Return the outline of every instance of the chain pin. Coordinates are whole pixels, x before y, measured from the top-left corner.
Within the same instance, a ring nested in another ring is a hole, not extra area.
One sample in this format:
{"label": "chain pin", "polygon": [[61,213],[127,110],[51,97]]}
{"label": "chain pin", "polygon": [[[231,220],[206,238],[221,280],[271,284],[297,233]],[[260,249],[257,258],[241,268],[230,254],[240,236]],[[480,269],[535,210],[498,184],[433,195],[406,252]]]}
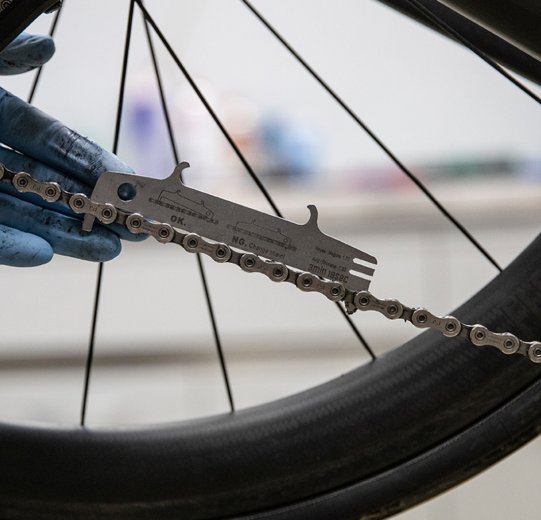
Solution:
{"label": "chain pin", "polygon": [[223,244],[217,244],[217,245],[214,252],[213,259],[216,261],[221,263],[226,262],[231,258],[231,251],[229,247],[227,245]]}
{"label": "chain pin", "polygon": [[28,186],[29,182],[27,177],[25,176],[20,175],[15,177],[15,183],[17,187],[21,188],[25,188]]}
{"label": "chain pin", "polygon": [[159,231],[159,234],[161,238],[166,238],[169,236],[170,232],[169,228],[161,227]]}
{"label": "chain pin", "polygon": [[255,265],[255,259],[251,257],[247,257],[244,261],[244,265],[249,268],[253,268]]}
{"label": "chain pin", "polygon": [[98,217],[101,222],[105,224],[109,224],[113,223],[117,215],[117,212],[114,206],[110,204],[106,204],[99,212],[99,217]]}
{"label": "chain pin", "polygon": [[186,250],[190,251],[188,252],[193,252],[198,248],[199,244],[199,238],[197,235],[193,234],[188,234],[184,239],[183,244]]}
{"label": "chain pin", "polygon": [[72,196],[69,202],[70,205],[72,209],[76,212],[81,212],[77,210],[82,210],[84,207],[86,203],[86,196],[81,194],[77,194],[73,196]]}
{"label": "chain pin", "polygon": [[366,291],[361,291],[356,294],[354,300],[355,306],[359,308],[360,307],[367,307],[370,303],[371,297],[370,299],[370,294]]}
{"label": "chain pin", "polygon": [[282,277],[284,272],[282,267],[276,267],[273,271],[273,277],[277,278],[281,278]]}
{"label": "chain pin", "polygon": [[531,361],[535,363],[541,363],[541,343],[537,342],[533,342],[528,349],[528,356]]}
{"label": "chain pin", "polygon": [[142,225],[142,219],[139,217],[133,217],[135,218],[130,218],[129,224],[131,228],[138,229],[140,229]]}
{"label": "chain pin", "polygon": [[251,253],[246,253],[241,256],[240,263],[240,267],[244,270],[248,272],[250,272],[256,268],[258,257],[255,255]]}

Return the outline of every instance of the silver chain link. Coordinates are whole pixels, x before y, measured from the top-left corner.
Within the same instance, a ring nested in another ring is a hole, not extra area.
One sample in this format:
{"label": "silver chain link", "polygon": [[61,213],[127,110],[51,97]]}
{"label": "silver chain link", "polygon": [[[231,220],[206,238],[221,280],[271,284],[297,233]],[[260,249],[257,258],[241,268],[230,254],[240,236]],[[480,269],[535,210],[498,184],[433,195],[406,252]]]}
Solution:
{"label": "silver chain link", "polygon": [[0,181],[8,182],[19,192],[36,194],[48,202],[68,205],[75,213],[92,215],[104,224],[120,224],[136,235],[142,233],[152,236],[161,243],[175,242],[190,253],[200,253],[208,256],[217,262],[235,264],[248,273],[262,273],[275,282],[287,282],[306,292],[319,292],[335,303],[342,300],[349,314],[359,311],[375,311],[392,320],[399,319],[412,323],[416,328],[436,330],[446,337],[460,337],[468,339],[474,346],[483,347],[487,346],[496,348],[506,355],[521,354],[535,363],[541,363],[541,342],[536,341],[526,342],[507,332],[500,333],[494,332],[479,324],[471,325],[465,324],[453,316],[436,316],[424,308],[411,308],[394,299],[379,299],[368,291],[354,291],[347,289],[338,282],[323,279],[311,273],[295,270],[279,262],[267,260],[253,253],[246,253],[235,251],[225,244],[211,242],[199,235],[174,229],[170,224],[151,221],[138,213],[129,213],[119,210],[109,203],[96,203],[84,194],[67,192],[58,183],[37,181],[27,172],[13,172],[0,163]]}

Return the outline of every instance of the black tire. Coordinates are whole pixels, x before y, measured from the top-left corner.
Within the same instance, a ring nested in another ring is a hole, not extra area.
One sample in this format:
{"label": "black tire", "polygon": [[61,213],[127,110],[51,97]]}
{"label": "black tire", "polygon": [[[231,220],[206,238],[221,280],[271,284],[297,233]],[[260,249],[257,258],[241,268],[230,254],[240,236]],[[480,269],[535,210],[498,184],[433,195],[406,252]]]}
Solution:
{"label": "black tire", "polygon": [[[236,413],[164,427],[133,430],[49,429],[4,425],[0,427],[0,518],[24,518],[205,519],[230,517],[335,519],[380,518],[406,508],[460,482],[522,445],[537,433],[541,425],[541,367],[520,356],[506,356],[490,348],[476,348],[463,340],[447,339],[429,331],[379,359],[333,381],[286,399]],[[540,237],[501,274],[454,313],[467,323],[480,322],[497,331],[508,330],[527,340],[541,337],[541,241]]]}

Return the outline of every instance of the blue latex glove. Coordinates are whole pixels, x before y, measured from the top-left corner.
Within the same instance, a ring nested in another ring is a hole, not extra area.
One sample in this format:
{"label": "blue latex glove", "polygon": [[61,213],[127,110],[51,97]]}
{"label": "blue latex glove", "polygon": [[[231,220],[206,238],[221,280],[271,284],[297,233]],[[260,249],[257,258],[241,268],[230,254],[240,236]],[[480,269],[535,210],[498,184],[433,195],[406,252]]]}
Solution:
{"label": "blue latex glove", "polygon": [[[37,180],[58,182],[64,189],[89,195],[98,177],[105,171],[132,172],[129,168],[115,156],[65,126],[61,123],[0,88],[0,143],[6,146],[0,147],[0,161],[13,171],[27,171]],[[50,261],[54,253],[94,261],[106,261],[118,255],[121,249],[120,238],[141,239],[123,228],[114,226],[105,227],[97,225],[90,234],[81,231],[81,218],[63,206],[48,204],[36,195],[23,195],[4,182],[0,182],[0,264],[20,267],[37,266]],[[50,37],[32,36],[23,33],[0,54],[0,73],[7,74],[24,72],[45,63],[54,53],[54,45]]]}
{"label": "blue latex glove", "polygon": [[52,38],[45,36],[36,36],[26,33],[22,33],[11,42],[0,54],[0,75],[11,75],[18,74],[29,71],[44,64],[51,58],[55,51],[55,47]]}

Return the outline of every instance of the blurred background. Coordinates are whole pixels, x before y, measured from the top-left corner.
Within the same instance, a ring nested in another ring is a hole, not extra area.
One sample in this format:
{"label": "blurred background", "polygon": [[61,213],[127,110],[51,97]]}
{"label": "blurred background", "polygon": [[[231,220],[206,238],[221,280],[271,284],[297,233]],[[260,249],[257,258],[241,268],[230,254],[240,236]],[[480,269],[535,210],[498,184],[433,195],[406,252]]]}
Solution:
{"label": "blurred background", "polygon": [[[318,205],[322,230],[379,258],[371,290],[380,297],[392,297],[445,315],[488,282],[497,273],[371,141],[238,0],[147,0],[146,6],[287,218],[302,223],[308,219],[307,203]],[[504,266],[538,234],[541,211],[541,111],[535,103],[464,48],[371,0],[300,0],[276,2],[257,0],[254,4],[314,68]],[[164,422],[225,412],[228,406],[195,258],[179,249],[149,240],[141,244],[126,244],[120,257],[105,266],[87,418],[92,426]],[[370,360],[339,314],[321,295],[306,294],[204,259],[237,409],[269,401],[321,383]],[[0,286],[7,297],[0,313],[0,415],[4,420],[78,423],[97,266],[58,256],[48,266],[27,270],[0,267]],[[129,2],[65,0],[56,39],[57,54],[45,68],[34,104],[111,149]],[[264,211],[271,210],[162,44],[154,40],[179,153],[191,166],[185,177],[186,184]],[[405,519],[506,518],[538,519],[541,500],[535,486],[541,460],[541,445],[538,440],[484,474],[450,492],[400,516]],[[119,155],[141,175],[163,178],[171,173],[174,163],[140,13],[136,9],[123,110]],[[410,326],[365,313],[353,318],[378,356],[418,333]],[[2,78],[2,86],[25,98],[34,76]],[[51,17],[43,16],[32,27],[33,32],[48,33]]]}

